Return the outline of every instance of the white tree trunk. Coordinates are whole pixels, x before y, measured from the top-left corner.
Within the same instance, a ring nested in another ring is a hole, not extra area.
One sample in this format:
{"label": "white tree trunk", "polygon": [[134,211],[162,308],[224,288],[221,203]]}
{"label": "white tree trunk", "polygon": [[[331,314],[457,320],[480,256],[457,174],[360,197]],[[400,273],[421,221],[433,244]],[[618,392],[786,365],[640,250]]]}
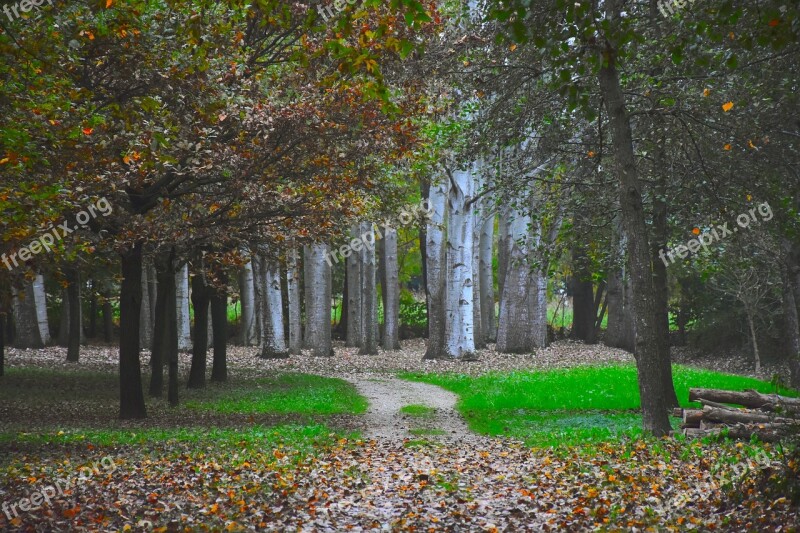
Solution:
{"label": "white tree trunk", "polygon": [[532,297],[531,277],[528,261],[531,243],[529,228],[531,221],[530,217],[516,210],[506,213],[509,221],[507,238],[510,243],[510,251],[505,262],[507,266],[503,286],[498,323],[497,343],[496,348],[499,353],[526,353],[532,350],[531,337],[529,330],[531,323],[531,312],[533,308],[530,301]]}
{"label": "white tree trunk", "polygon": [[513,241],[511,237],[512,211],[510,206],[505,204],[500,208],[499,217],[498,258],[498,300],[501,306],[506,275],[508,271],[508,265],[513,245]]}
{"label": "white tree trunk", "polygon": [[531,243],[536,264],[530,272],[531,279],[530,286],[531,295],[529,299],[531,306],[529,314],[531,321],[529,328],[530,345],[532,349],[539,348],[545,348],[547,344],[547,278],[548,264],[543,251],[539,248],[542,243],[542,234],[541,219],[531,227],[532,235]]}
{"label": "white tree trunk", "polygon": [[495,216],[493,212],[489,216],[484,215],[479,242],[479,279],[481,311],[481,330],[486,341],[491,342],[496,341],[495,304],[493,270],[493,247]]}
{"label": "white tree trunk", "polygon": [[451,188],[448,196],[449,218],[447,235],[446,292],[445,355],[450,358],[471,359],[475,357],[473,294],[473,250],[474,216],[472,207],[466,204],[472,198],[474,191],[473,171],[477,166],[473,164],[470,168],[451,172]]}
{"label": "white tree trunk", "polygon": [[44,289],[44,280],[42,275],[37,275],[33,282],[27,281],[23,290],[19,291],[12,287],[14,317],[17,331],[16,346],[20,348],[42,348],[50,342],[49,327],[46,311],[46,295]]}
{"label": "white tree trunk", "polygon": [[239,274],[239,285],[241,309],[240,329],[240,343],[244,346],[252,346],[257,343],[256,334],[256,318],[254,292],[254,282],[252,262],[248,262],[242,268]]}
{"label": "white tree trunk", "polygon": [[378,353],[378,317],[376,277],[377,273],[375,235],[372,222],[363,222],[361,226],[361,235],[364,236],[365,245],[361,252],[362,262],[361,292],[362,296],[362,320],[363,344],[358,352],[362,355],[372,355]]}
{"label": "white tree trunk", "polygon": [[[346,346],[361,348],[364,344],[365,336],[363,314],[363,292],[362,288],[363,266],[363,251],[358,245],[346,259],[347,293],[347,319]],[[357,223],[351,226],[351,242],[362,244],[360,237],[361,225]]]}
{"label": "white tree trunk", "polygon": [[399,334],[399,295],[400,291],[398,265],[398,248],[397,231],[392,228],[386,227],[382,248],[383,254],[382,265],[383,269],[382,282],[382,291],[384,306],[384,333],[382,339],[382,345],[385,350],[395,350],[400,349]]}
{"label": "white tree trunk", "polygon": [[189,275],[188,264],[185,264],[176,271],[176,308],[177,324],[178,346],[179,351],[190,351],[192,346],[191,341],[190,309],[189,308],[190,301],[189,294]]}
{"label": "white tree trunk", "polygon": [[306,348],[311,349],[315,356],[333,356],[331,333],[331,268],[325,259],[328,251],[328,244],[314,244],[305,248],[304,253],[306,304],[306,327],[304,339]]}
{"label": "white tree trunk", "polygon": [[292,247],[288,252],[287,265],[287,287],[288,309],[289,331],[289,344],[288,348],[290,354],[300,354],[302,346],[301,314],[300,293],[300,273],[298,265],[298,253],[296,248]]}
{"label": "white tree trunk", "polygon": [[263,289],[262,311],[263,321],[262,329],[263,333],[260,345],[260,358],[282,358],[289,357],[285,339],[283,316],[283,307],[281,287],[281,275],[279,265],[276,261],[270,261],[260,256],[261,267],[259,275],[264,277],[257,281]]}
{"label": "white tree trunk", "polygon": [[429,203],[431,214],[426,230],[426,255],[428,318],[428,344],[425,359],[445,358],[444,342],[445,336],[445,296],[446,292],[445,279],[446,258],[445,239],[445,224],[447,212],[447,196],[449,188],[449,181],[445,175],[436,183],[431,185],[429,193]]}

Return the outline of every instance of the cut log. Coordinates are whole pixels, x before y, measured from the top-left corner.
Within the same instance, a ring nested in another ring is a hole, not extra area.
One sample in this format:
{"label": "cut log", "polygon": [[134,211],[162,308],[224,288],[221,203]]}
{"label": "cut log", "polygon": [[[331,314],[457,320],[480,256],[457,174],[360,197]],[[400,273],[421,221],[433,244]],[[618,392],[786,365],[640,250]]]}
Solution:
{"label": "cut log", "polygon": [[750,425],[739,424],[735,426],[720,426],[707,429],[695,428],[687,428],[682,430],[684,436],[698,438],[713,436],[720,436],[724,434],[727,438],[742,440],[751,440],[754,436],[763,442],[777,442],[791,433],[791,426],[787,425],[772,425],[768,426]]}
{"label": "cut log", "polygon": [[691,388],[689,392],[689,401],[698,401],[702,399],[716,402],[730,404],[738,404],[746,407],[755,408],[769,408],[771,411],[784,406],[796,408],[800,408],[800,398],[793,398],[782,396],[775,394],[763,394],[754,390],[740,391],[732,391],[713,389]]}
{"label": "cut log", "polygon": [[744,411],[735,409],[706,406],[702,409],[703,419],[730,424],[735,424],[739,423],[748,424],[792,423],[794,420],[787,418],[776,417],[775,415]]}
{"label": "cut log", "polygon": [[697,427],[703,418],[704,414],[703,409],[683,409],[682,413],[682,417],[683,423],[682,427]]}

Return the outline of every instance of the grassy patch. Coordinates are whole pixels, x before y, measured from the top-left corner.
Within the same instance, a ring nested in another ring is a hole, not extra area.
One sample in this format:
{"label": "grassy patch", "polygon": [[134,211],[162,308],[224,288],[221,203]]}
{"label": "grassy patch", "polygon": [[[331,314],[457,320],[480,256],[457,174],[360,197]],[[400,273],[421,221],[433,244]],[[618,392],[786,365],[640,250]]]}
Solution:
{"label": "grassy patch", "polygon": [[404,406],[400,409],[401,413],[411,416],[416,417],[432,417],[435,411],[434,408],[429,407],[424,405],[416,404],[412,404]]}
{"label": "grassy patch", "polygon": [[185,402],[187,408],[225,413],[329,415],[336,414],[359,414],[365,412],[368,402],[357,393],[354,387],[344,380],[306,374],[292,374],[257,380],[246,388],[223,389],[205,398]]}
{"label": "grassy patch", "polygon": [[[625,435],[635,437],[640,434],[641,418],[638,412],[640,405],[635,367],[631,365],[580,367],[563,370],[493,373],[478,377],[453,374],[428,374],[406,373],[400,375],[405,379],[433,383],[460,395],[458,408],[474,431],[490,435],[506,435],[525,440],[530,445],[546,446],[601,441]],[[756,389],[762,392],[776,392],[774,385],[755,379],[690,368],[676,365],[674,369],[675,389],[681,404],[689,407],[688,392],[689,387],[720,388],[734,390]],[[780,394],[797,395],[782,388]]]}

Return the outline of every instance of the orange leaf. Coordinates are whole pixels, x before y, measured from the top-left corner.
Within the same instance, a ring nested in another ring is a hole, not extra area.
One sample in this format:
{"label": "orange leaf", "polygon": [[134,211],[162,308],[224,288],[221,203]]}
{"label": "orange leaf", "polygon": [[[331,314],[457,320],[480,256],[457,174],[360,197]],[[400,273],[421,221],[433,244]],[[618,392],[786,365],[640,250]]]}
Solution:
{"label": "orange leaf", "polygon": [[710,92],[710,89],[706,88],[705,88],[703,92],[703,96],[705,97],[709,96]]}
{"label": "orange leaf", "polygon": [[722,109],[726,112],[730,111],[734,106],[733,102],[731,101],[728,102],[722,105]]}
{"label": "orange leaf", "polygon": [[114,0],[106,0],[106,8],[108,8],[112,5],[113,1]]}
{"label": "orange leaf", "polygon": [[89,135],[93,132],[93,128],[87,127],[85,128],[83,128],[82,131],[85,135]]}
{"label": "orange leaf", "polygon": [[589,158],[591,158],[595,156],[595,152],[593,151],[589,151],[587,154]]}
{"label": "orange leaf", "polygon": [[692,233],[695,235],[699,235],[700,233],[700,229],[696,227],[694,229],[693,227]]}
{"label": "orange leaf", "polygon": [[774,27],[780,24],[780,20],[778,19],[771,19],[768,24],[770,27]]}

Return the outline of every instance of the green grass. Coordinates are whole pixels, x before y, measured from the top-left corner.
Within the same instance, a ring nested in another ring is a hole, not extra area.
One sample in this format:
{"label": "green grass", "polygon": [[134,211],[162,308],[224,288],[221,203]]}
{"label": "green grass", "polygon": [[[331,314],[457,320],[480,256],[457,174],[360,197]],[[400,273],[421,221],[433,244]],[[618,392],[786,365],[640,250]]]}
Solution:
{"label": "green grass", "polygon": [[220,391],[209,398],[198,399],[186,402],[186,408],[226,413],[324,415],[341,414],[359,414],[365,412],[367,405],[366,399],[360,396],[352,385],[343,380],[306,374],[291,373],[272,378],[257,379],[245,389],[233,389]]}
{"label": "green grass", "polygon": [[[478,377],[453,374],[426,374],[402,373],[401,378],[436,384],[461,396],[457,407],[474,431],[490,435],[505,435],[525,440],[530,445],[549,446],[607,440],[621,436],[640,436],[641,417],[638,412],[640,405],[635,367],[631,365],[580,367],[563,370],[493,373]],[[797,395],[785,389],[775,390],[774,385],[756,379],[688,368],[676,365],[674,369],[674,383],[679,400],[684,407],[696,405],[688,402],[688,388],[693,387],[719,388],[734,390],[754,389],[763,392],[776,392],[789,395]]]}
{"label": "green grass", "polygon": [[415,417],[428,417],[433,416],[435,410],[432,408],[424,405],[416,404],[411,404],[405,406],[400,409],[400,412],[407,415]]}

